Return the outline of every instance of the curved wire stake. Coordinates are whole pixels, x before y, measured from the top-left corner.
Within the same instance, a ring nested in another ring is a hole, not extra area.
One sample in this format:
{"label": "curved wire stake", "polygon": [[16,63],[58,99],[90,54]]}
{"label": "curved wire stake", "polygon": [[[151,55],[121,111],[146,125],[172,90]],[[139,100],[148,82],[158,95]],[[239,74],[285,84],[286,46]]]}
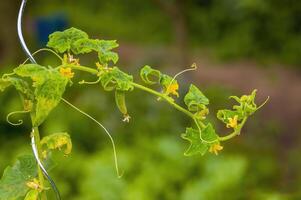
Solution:
{"label": "curved wire stake", "polygon": [[26,1],[28,0],[22,0],[22,2],[19,12],[18,16],[17,25],[18,36],[22,47],[24,51],[31,61],[32,63],[36,63],[35,59],[34,59],[29,50],[27,47],[27,46],[24,40],[22,29],[22,19],[24,11],[26,6]]}
{"label": "curved wire stake", "polygon": [[[21,6],[19,11],[17,23],[18,36],[20,41],[21,46],[25,53],[32,63],[36,64],[37,63],[33,57],[31,53],[27,47],[26,43],[25,43],[22,31],[22,19],[23,15],[26,5],[26,0],[22,0]],[[61,199],[60,193],[55,183],[49,175],[47,171],[43,165],[39,158],[37,147],[35,143],[35,139],[32,135],[31,142],[32,150],[35,158],[44,175],[47,179],[56,195],[56,199],[58,200],[62,200]],[[31,131],[33,131],[32,134],[34,131],[34,129]]]}
{"label": "curved wire stake", "polygon": [[54,191],[56,195],[56,198],[59,200],[61,200],[60,194],[58,188],[57,188],[55,183],[51,177],[49,175],[47,171],[43,165],[40,159],[39,158],[37,147],[35,142],[34,133],[34,129],[32,129],[31,144],[33,153],[36,160],[44,175],[45,175]]}

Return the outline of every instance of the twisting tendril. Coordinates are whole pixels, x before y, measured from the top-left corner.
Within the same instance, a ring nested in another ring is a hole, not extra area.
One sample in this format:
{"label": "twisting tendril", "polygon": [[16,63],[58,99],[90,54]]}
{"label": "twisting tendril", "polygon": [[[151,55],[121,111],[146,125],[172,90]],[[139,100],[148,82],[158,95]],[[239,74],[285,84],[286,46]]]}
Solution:
{"label": "twisting tendril", "polygon": [[14,126],[19,126],[23,124],[23,120],[21,119],[18,120],[18,122],[13,122],[9,119],[14,115],[19,114],[25,114],[30,112],[31,111],[26,111],[22,110],[24,111],[15,111],[8,114],[6,118],[6,121],[10,124]]}
{"label": "twisting tendril", "polygon": [[87,113],[83,111],[65,99],[63,98],[61,98],[62,101],[77,111],[84,115],[90,119],[102,128],[105,132],[109,138],[112,144],[113,151],[115,164],[115,167],[118,178],[121,178],[123,175],[123,171],[121,174],[120,172],[118,162],[116,147],[114,140],[112,136],[106,128],[98,121],[90,115]]}
{"label": "twisting tendril", "polygon": [[101,78],[99,78],[95,81],[87,81],[83,80],[78,83],[82,85],[85,84],[91,85],[99,83],[101,80]]}
{"label": "twisting tendril", "polygon": [[197,66],[196,63],[193,63],[191,66],[191,67],[181,71],[174,76],[170,82],[168,86],[166,91],[168,91],[170,88],[173,82],[178,76],[182,74],[190,71],[194,71],[197,70]]}
{"label": "twisting tendril", "polygon": [[[41,52],[45,52],[44,51],[52,53],[54,55],[62,61],[63,61],[63,58],[61,56],[51,49],[45,48],[41,48],[43,49],[40,49],[36,51],[33,53],[32,52],[32,56],[34,56],[39,53]],[[29,57],[21,64],[23,65],[27,63],[30,59],[30,57]]]}

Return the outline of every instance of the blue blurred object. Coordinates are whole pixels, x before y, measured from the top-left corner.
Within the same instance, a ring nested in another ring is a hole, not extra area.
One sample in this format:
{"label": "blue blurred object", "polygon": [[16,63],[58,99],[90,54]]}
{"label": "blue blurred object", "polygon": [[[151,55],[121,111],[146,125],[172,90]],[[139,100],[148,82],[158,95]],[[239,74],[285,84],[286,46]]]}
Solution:
{"label": "blue blurred object", "polygon": [[36,32],[38,43],[38,44],[40,47],[44,47],[47,43],[49,34],[50,34],[56,31],[61,31],[67,28],[68,24],[68,19],[66,15],[62,13],[58,13],[48,16],[40,17],[35,20]]}

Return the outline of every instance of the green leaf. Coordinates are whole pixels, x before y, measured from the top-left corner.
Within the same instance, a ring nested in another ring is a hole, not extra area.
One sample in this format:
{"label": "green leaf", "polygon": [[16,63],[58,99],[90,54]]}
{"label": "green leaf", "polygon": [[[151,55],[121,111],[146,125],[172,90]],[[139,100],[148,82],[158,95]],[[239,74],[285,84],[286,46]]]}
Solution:
{"label": "green leaf", "polygon": [[106,91],[110,91],[116,89],[122,91],[129,91],[133,90],[134,87],[132,86],[133,78],[132,76],[125,73],[120,70],[116,67],[112,67],[114,68],[110,68],[102,73],[100,76],[101,80],[101,83],[103,87]]}
{"label": "green leaf", "polygon": [[202,142],[200,138],[200,134],[199,131],[192,128],[186,128],[186,133],[181,135],[182,138],[189,141],[190,143],[190,144],[189,148],[185,151],[184,155],[186,156],[190,156],[198,154],[204,155],[207,151],[208,149],[208,145]]}
{"label": "green leaf", "polygon": [[75,52],[77,54],[88,53],[92,51],[96,51],[98,54],[99,60],[101,64],[104,64],[109,62],[111,61],[116,64],[119,58],[117,53],[110,51],[113,49],[119,46],[116,40],[108,40],[88,39],[80,39],[82,40],[78,40],[75,44],[76,47]]}
{"label": "green leaf", "polygon": [[68,133],[56,133],[45,137],[41,140],[42,152],[45,151],[47,152],[49,150],[58,150],[63,151],[65,155],[69,155],[71,153],[72,149],[72,144],[70,136]]}
{"label": "green leaf", "polygon": [[12,167],[8,166],[5,170],[2,178],[0,181],[0,200],[14,200],[20,197],[24,197],[29,189],[30,188],[26,186],[26,183],[37,176],[37,167],[36,162],[33,156],[31,155],[25,155],[27,156],[23,156],[19,157],[17,161]]}
{"label": "green leaf", "polygon": [[39,191],[35,190],[30,190],[27,194],[24,200],[38,200],[39,198]]}
{"label": "green leaf", "polygon": [[143,81],[147,84],[152,84],[159,83],[161,75],[161,72],[158,70],[153,69],[149,66],[147,65],[143,67],[140,71],[140,76]]}
{"label": "green leaf", "polygon": [[17,75],[24,77],[29,77],[32,79],[35,89],[34,93],[35,97],[35,114],[33,122],[33,126],[38,126],[43,123],[43,122],[47,117],[52,110],[58,105],[65,90],[65,88],[68,82],[68,78],[63,76],[55,69],[49,68],[49,69],[39,65],[35,64],[29,64],[27,65],[21,65],[14,70]]}
{"label": "green leaf", "polygon": [[49,41],[47,45],[47,47],[53,48],[56,51],[60,53],[70,52],[71,51],[76,54],[77,52],[78,54],[78,47],[76,43],[78,41],[82,39],[88,39],[88,35],[84,32],[78,29],[74,28],[70,28],[62,32],[56,32],[52,33],[49,37]]}
{"label": "green leaf", "polygon": [[215,131],[215,130],[212,125],[211,123],[208,123],[206,127],[203,129],[202,130],[201,135],[202,139],[206,141],[207,142],[213,142],[217,140],[218,140],[218,136]]}
{"label": "green leaf", "polygon": [[189,90],[189,92],[185,95],[184,100],[185,103],[190,111],[196,112],[202,110],[206,108],[207,107],[205,106],[209,104],[209,100],[195,85],[191,84]]}

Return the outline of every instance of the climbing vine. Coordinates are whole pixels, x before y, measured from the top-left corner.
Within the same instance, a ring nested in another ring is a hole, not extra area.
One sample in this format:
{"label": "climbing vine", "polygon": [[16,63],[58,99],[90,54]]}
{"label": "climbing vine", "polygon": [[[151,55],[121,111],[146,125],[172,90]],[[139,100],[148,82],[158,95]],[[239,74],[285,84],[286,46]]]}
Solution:
{"label": "climbing vine", "polygon": [[[222,143],[240,134],[242,129],[248,118],[264,105],[268,100],[259,106],[255,103],[256,89],[250,94],[239,97],[231,96],[235,103],[232,109],[222,109],[217,112],[217,117],[231,132],[224,136],[219,135],[214,125],[208,119],[210,101],[196,85],[191,84],[186,94],[183,98],[184,107],[178,103],[181,99],[178,91],[180,86],[177,77],[184,72],[196,70],[196,64],[174,76],[167,75],[156,69],[147,65],[140,70],[140,77],[143,84],[137,83],[132,76],[117,67],[118,54],[112,50],[118,47],[118,43],[114,40],[106,40],[92,39],[84,32],[75,28],[71,28],[62,32],[56,32],[50,35],[47,47],[36,52],[47,51],[54,54],[60,61],[59,66],[44,66],[37,64],[25,62],[18,66],[10,73],[4,74],[0,80],[0,90],[3,91],[10,87],[15,88],[20,95],[24,110],[11,112],[6,118],[9,123],[16,126],[21,125],[24,121],[12,122],[11,116],[17,114],[28,114],[32,122],[32,129],[31,136],[35,141],[38,156],[42,164],[48,169],[52,168],[50,160],[52,151],[60,151],[65,155],[69,155],[73,147],[69,133],[55,133],[40,139],[39,127],[47,118],[50,112],[62,101],[95,122],[102,128],[110,138],[113,146],[116,169],[118,176],[122,176],[118,168],[117,155],[114,141],[108,130],[98,121],[63,98],[66,89],[77,83],[83,85],[97,85],[107,91],[114,91],[116,106],[120,111],[124,122],[130,122],[131,118],[126,102],[126,94],[135,90],[140,90],[154,95],[159,102],[165,102],[190,118],[193,123],[193,127],[187,127],[181,137],[190,143],[185,152],[184,156],[203,155],[209,152],[217,155],[224,148]],[[46,193],[48,189],[45,185],[41,166],[36,163],[34,156],[29,155],[20,157],[13,167],[7,167],[0,182],[0,200],[12,200],[22,198],[27,200],[40,199],[47,199]],[[97,58],[94,66],[84,66],[79,59],[80,54],[97,53]],[[84,80],[77,81],[76,77],[79,72],[90,74],[92,82]],[[161,90],[151,89],[155,86]]]}

